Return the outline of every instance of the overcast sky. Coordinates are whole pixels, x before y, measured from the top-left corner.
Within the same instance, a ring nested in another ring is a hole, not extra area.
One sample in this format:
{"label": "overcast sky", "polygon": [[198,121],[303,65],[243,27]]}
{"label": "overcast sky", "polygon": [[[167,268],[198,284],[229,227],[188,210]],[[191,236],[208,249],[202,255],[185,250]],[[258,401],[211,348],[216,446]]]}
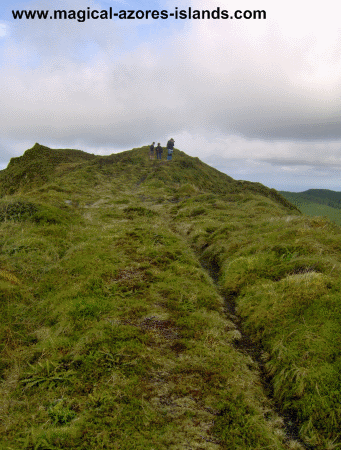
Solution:
{"label": "overcast sky", "polygon": [[[77,148],[96,154],[109,154],[160,141],[164,146],[170,137],[174,137],[176,148],[199,158],[236,179],[257,181],[280,190],[300,191],[312,188],[322,188],[340,191],[341,143],[341,4],[333,0],[326,0],[316,8],[310,1],[239,0],[119,1],[42,0],[34,1],[2,0],[0,8],[0,169],[5,168],[12,156],[19,156],[36,142],[54,148]],[[236,10],[266,10],[266,20],[195,19],[87,20],[13,20],[12,10],[95,10],[167,10],[173,13],[177,9],[215,10],[218,6],[231,14]]]}

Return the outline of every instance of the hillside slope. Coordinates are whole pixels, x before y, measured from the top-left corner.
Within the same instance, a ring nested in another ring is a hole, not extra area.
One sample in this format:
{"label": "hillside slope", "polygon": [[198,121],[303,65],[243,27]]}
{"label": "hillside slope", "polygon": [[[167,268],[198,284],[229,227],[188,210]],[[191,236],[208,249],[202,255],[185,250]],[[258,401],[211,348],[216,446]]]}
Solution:
{"label": "hillside slope", "polygon": [[340,229],[324,219],[309,219],[275,191],[257,183],[239,182],[176,149],[173,162],[149,161],[147,147],[105,157],[43,148],[41,153],[36,146],[26,164],[39,175],[39,164],[46,169],[46,180],[28,176],[24,156],[15,163],[17,178],[12,183],[13,163],[0,174],[0,289],[1,301],[0,348],[1,352],[0,419],[1,449],[17,449],[249,449],[339,448],[341,311],[340,304]]}
{"label": "hillside slope", "polygon": [[310,216],[325,216],[339,225],[341,225],[341,192],[339,192],[323,189],[312,189],[298,193],[284,191],[280,191],[280,194],[297,207],[304,213]]}
{"label": "hillside slope", "polygon": [[341,209],[341,192],[334,191],[325,189],[310,189],[301,193],[297,193],[300,197],[308,199],[316,203],[323,204],[336,208]]}

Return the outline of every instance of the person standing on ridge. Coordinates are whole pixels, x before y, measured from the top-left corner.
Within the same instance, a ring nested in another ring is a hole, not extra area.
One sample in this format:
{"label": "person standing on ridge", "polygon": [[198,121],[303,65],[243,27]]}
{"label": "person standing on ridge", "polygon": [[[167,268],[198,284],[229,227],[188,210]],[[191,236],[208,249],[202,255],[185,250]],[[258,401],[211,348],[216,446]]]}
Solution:
{"label": "person standing on ridge", "polygon": [[160,144],[159,142],[156,148],[155,147],[157,158],[158,159],[160,159],[161,161],[162,157],[163,150]]}
{"label": "person standing on ridge", "polygon": [[172,156],[173,152],[174,142],[175,142],[173,138],[171,138],[167,143],[167,149],[168,151],[167,160],[172,160]]}
{"label": "person standing on ridge", "polygon": [[150,147],[150,160],[154,160],[154,146],[155,142],[154,141]]}

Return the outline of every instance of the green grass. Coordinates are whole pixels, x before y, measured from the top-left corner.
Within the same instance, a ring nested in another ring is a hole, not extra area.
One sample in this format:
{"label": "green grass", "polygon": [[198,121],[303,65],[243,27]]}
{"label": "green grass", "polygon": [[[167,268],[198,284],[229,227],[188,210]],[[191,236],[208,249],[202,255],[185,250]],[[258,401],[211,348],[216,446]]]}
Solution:
{"label": "green grass", "polygon": [[[82,231],[69,228],[63,242],[69,249],[60,255],[54,253],[58,245],[56,231],[46,237],[47,226],[28,225],[20,230],[22,242],[34,234],[45,236],[23,250],[3,257],[3,264],[22,281],[22,285],[4,282],[3,291],[3,386],[3,429],[12,448],[37,448],[49,445],[58,448],[97,448],[105,442],[105,448],[170,448],[177,443],[190,442],[194,445],[204,444],[216,431],[208,425],[216,415],[206,409],[217,411],[226,403],[226,396],[244,392],[246,383],[248,387],[244,401],[246,405],[262,395],[259,383],[247,366],[247,358],[238,354],[225,334],[225,329],[234,327],[222,314],[222,301],[190,250],[184,247],[181,239],[167,230],[161,230],[163,222],[159,220],[153,227],[139,215],[137,222],[133,218],[101,230],[100,223],[85,225]],[[270,443],[281,449],[280,438],[273,433],[263,437],[261,427],[272,427],[262,414],[264,407],[260,402],[252,413],[261,425],[249,438],[257,445]],[[12,230],[4,228],[5,250],[12,246],[13,224]],[[242,449],[246,430],[240,429],[236,439]],[[245,378],[243,383],[238,379],[242,372]]]}
{"label": "green grass", "polygon": [[[149,161],[148,146],[105,157],[35,146],[0,173],[3,188],[0,204],[0,315],[1,384],[0,389],[0,447],[6,449],[184,449],[300,449],[300,443],[286,438],[282,420],[275,411],[274,402],[283,413],[296,411],[301,438],[319,448],[340,448],[337,425],[340,420],[340,229],[323,218],[307,218],[279,194],[258,183],[238,182],[176,149],[171,162]],[[241,336],[233,316],[227,314],[224,297],[235,303],[243,328],[263,350],[263,357],[275,400],[270,399],[262,384],[257,363],[235,345]],[[20,176],[38,160],[48,169],[47,182],[33,178],[22,182]],[[212,275],[219,279],[219,290],[202,266],[210,267]],[[12,183],[9,175],[15,167],[17,176]]]}
{"label": "green grass", "polygon": [[236,305],[238,314],[243,321],[243,328],[263,349],[266,369],[272,380],[273,395],[282,412],[288,414],[294,410],[297,414],[301,437],[307,442],[320,448],[339,448],[340,443],[330,447],[333,442],[337,442],[341,415],[340,340],[341,333],[340,282],[340,240],[341,230],[326,219],[280,214],[279,208],[270,207],[259,216],[254,215],[257,203],[253,200],[253,208],[247,209],[240,204],[232,210],[228,208],[229,216],[234,221],[219,227],[219,217],[224,213],[222,209],[212,217],[208,228],[208,219],[188,220],[185,230],[180,210],[174,218],[177,228],[184,232],[201,258],[217,272],[222,293]]}

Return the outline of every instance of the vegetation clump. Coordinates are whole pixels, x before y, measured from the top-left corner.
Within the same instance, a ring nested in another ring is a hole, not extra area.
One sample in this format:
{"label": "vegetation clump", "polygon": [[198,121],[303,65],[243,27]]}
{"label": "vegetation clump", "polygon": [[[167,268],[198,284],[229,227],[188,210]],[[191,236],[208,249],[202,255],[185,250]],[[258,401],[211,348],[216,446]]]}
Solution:
{"label": "vegetation clump", "polygon": [[4,200],[0,201],[0,222],[18,222],[31,221],[40,224],[66,224],[71,220],[71,216],[64,211],[52,205],[37,203],[24,199],[20,200],[14,199],[12,200]]}
{"label": "vegetation clump", "polygon": [[15,201],[4,202],[3,200],[0,204],[0,222],[3,222],[9,220],[17,221],[21,221],[27,218],[34,216],[38,209],[34,203],[27,201],[13,200]]}

